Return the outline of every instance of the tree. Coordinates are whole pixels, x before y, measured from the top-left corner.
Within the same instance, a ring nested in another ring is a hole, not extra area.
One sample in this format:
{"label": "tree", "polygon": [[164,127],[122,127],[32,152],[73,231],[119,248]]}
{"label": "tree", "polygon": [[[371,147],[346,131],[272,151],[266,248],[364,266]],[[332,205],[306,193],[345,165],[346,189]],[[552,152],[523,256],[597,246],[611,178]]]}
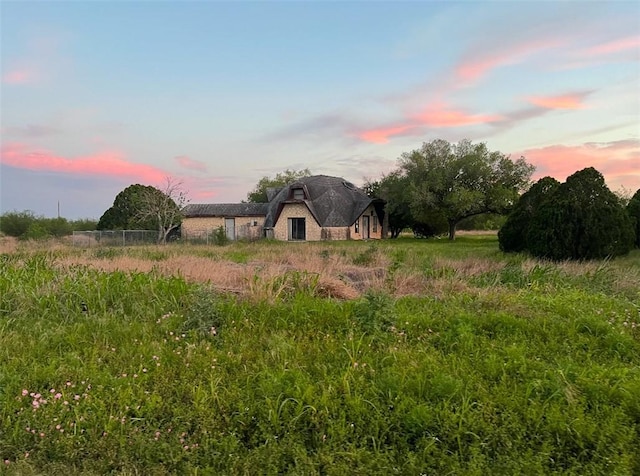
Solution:
{"label": "tree", "polygon": [[577,172],[567,178],[566,182],[560,185],[549,193],[533,215],[527,233],[527,249],[535,256],[556,260],[573,259],[596,259],[627,254],[633,246],[634,232],[631,219],[615,194],[608,189],[601,173],[591,167]]}
{"label": "tree", "polygon": [[135,229],[144,230],[157,229],[157,222],[152,219],[139,220],[139,212],[141,205],[142,197],[148,193],[157,194],[163,193],[155,187],[138,184],[128,186],[116,196],[113,204],[101,217],[96,228],[98,230],[114,230]]}
{"label": "tree", "polygon": [[406,192],[408,181],[399,171],[395,171],[376,181],[368,181],[363,188],[366,194],[373,198],[380,198],[385,200],[385,211],[387,218],[390,236],[392,238],[397,238],[404,229],[413,226],[414,221],[410,209],[410,205],[409,198]]}
{"label": "tree", "polygon": [[138,184],[132,185],[126,188],[116,196],[113,206],[104,212],[98,223],[96,229],[101,230],[112,229],[131,229],[158,230],[158,243],[166,243],[167,236],[180,225],[182,217],[181,210],[187,201],[180,182],[176,182],[167,177],[165,186],[163,190],[150,186],[146,186]]}
{"label": "tree", "polygon": [[0,218],[0,231],[8,236],[17,237],[21,237],[26,234],[32,224],[39,219],[35,216],[33,212],[29,210],[26,210],[21,212],[15,211],[4,213]]}
{"label": "tree", "polygon": [[627,212],[631,219],[635,229],[635,246],[640,248],[640,189],[638,189],[631,199],[630,199],[626,208]]}
{"label": "tree", "polygon": [[180,226],[183,217],[182,210],[188,201],[181,182],[177,182],[167,176],[165,185],[163,189],[159,190],[152,187],[152,190],[148,188],[141,193],[139,207],[135,213],[135,217],[142,222],[149,220],[155,222],[158,232],[158,243],[166,243],[168,237],[171,232]]}
{"label": "tree", "polygon": [[514,161],[502,153],[489,151],[484,143],[474,144],[468,140],[463,140],[453,145],[444,140],[439,139],[428,143],[424,143],[421,148],[402,155],[400,159],[400,174],[407,178],[408,186],[405,193],[409,194],[412,214],[418,221],[433,220],[433,217],[444,219],[448,225],[449,239],[454,241],[457,225],[462,219],[485,213],[505,214],[518,199],[519,194],[528,184],[534,168],[522,158]]}
{"label": "tree", "polygon": [[287,169],[281,173],[277,173],[275,177],[271,178],[267,176],[262,177],[258,182],[253,190],[247,194],[247,201],[251,203],[266,203],[270,200],[267,193],[268,189],[277,189],[282,188],[304,177],[312,176],[311,171],[307,168],[304,169],[299,171]]}
{"label": "tree", "polygon": [[551,177],[544,177],[537,182],[525,193],[521,196],[498,233],[499,245],[501,250],[507,252],[520,252],[528,249],[527,236],[531,219],[538,210],[542,201],[548,197],[560,184],[557,180]]}

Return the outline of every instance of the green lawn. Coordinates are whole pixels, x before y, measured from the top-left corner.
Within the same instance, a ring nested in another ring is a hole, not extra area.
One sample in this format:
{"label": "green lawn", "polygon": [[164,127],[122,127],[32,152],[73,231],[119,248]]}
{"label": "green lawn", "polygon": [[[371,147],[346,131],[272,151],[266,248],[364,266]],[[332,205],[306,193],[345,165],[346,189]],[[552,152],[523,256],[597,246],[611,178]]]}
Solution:
{"label": "green lawn", "polygon": [[[357,300],[343,301],[319,297],[314,280],[295,274],[277,300],[257,300],[213,291],[209,285],[158,273],[102,272],[87,266],[59,264],[68,256],[97,251],[23,249],[0,256],[0,469],[8,474],[404,474],[521,474],[640,475],[640,251],[609,263],[551,263],[499,252],[495,236],[462,236],[455,241],[401,239],[375,243],[306,243],[301,250],[321,257],[346,256],[363,267],[385,264],[387,288],[369,289]],[[100,253],[126,254],[161,262],[166,254],[215,255],[215,259],[246,263],[266,252],[286,251],[287,243],[234,244],[223,248],[191,247],[104,249]],[[434,283],[425,294],[402,296],[396,290],[400,274]]]}

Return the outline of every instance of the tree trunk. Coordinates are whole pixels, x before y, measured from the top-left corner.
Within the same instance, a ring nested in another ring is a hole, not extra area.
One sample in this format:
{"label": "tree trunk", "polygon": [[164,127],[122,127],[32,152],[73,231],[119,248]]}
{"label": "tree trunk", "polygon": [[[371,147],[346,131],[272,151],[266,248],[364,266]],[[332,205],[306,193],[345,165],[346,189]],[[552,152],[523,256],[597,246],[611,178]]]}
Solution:
{"label": "tree trunk", "polygon": [[449,221],[449,240],[451,241],[455,240],[456,228],[457,222]]}

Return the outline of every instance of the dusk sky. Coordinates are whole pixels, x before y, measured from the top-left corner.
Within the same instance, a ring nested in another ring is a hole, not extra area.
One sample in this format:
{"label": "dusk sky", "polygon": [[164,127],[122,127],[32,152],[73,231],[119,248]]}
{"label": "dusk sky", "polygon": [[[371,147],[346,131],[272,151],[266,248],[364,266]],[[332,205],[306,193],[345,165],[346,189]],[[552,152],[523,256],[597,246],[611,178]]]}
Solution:
{"label": "dusk sky", "polygon": [[579,169],[592,166],[602,172],[611,190],[640,189],[640,2],[449,2],[289,1],[285,2],[145,1],[0,1],[1,101],[0,212],[29,209],[39,215],[56,216],[59,201],[61,215],[68,218],[99,218],[122,189],[134,183],[161,186],[167,176],[182,181],[192,203],[239,202],[261,177],[289,169],[309,168],[313,173],[341,176],[358,184],[394,169],[401,154],[419,148],[422,143],[440,138],[455,142],[465,137],[516,158],[523,156],[537,168],[534,178],[550,175],[561,181]]}

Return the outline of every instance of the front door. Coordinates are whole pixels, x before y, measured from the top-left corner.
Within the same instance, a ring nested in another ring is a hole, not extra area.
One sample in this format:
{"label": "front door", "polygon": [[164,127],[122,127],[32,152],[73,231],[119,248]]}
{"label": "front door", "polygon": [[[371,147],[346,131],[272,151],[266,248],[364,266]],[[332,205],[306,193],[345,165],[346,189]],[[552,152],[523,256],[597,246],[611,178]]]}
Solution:
{"label": "front door", "polygon": [[369,239],[369,216],[363,216],[362,233],[362,239],[365,239],[363,240]]}
{"label": "front door", "polygon": [[226,235],[229,240],[234,240],[236,239],[235,232],[235,218],[225,218],[225,225]]}
{"label": "front door", "polygon": [[306,240],[305,218],[288,218],[288,240],[293,241],[302,241]]}

